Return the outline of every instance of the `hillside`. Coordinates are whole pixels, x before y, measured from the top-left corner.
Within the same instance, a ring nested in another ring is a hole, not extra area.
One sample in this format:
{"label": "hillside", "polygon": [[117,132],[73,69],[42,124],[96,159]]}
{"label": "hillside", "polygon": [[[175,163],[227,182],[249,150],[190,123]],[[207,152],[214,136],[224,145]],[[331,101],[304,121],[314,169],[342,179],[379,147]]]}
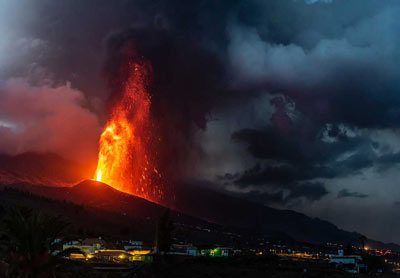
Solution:
{"label": "hillside", "polygon": [[[194,226],[199,224],[211,226],[208,222],[221,225],[227,229],[267,237],[289,239],[317,244],[323,244],[330,242],[349,243],[358,244],[360,234],[353,232],[348,232],[340,229],[331,223],[317,218],[311,218],[303,214],[288,210],[278,210],[216,192],[208,188],[181,185],[176,188],[176,201],[172,208],[183,213],[173,212],[177,222],[184,223]],[[136,218],[149,219],[154,219],[164,211],[165,207],[155,204],[144,199],[121,192],[105,184],[96,181],[88,180],[71,187],[53,187],[37,186],[25,183],[14,184],[13,187],[39,195],[105,210]],[[369,246],[379,248],[387,248],[400,250],[399,246],[394,244],[386,245],[369,239]],[[198,219],[203,219],[207,222],[202,222]]]}
{"label": "hillside", "polygon": [[65,159],[55,154],[49,153],[45,154],[29,153],[25,153],[14,156],[0,154],[0,184],[11,184],[19,182],[24,182],[34,184],[42,184],[54,186],[60,186],[73,185],[88,178],[88,173],[93,173],[93,166],[85,165],[80,165],[74,162]]}
{"label": "hillside", "polygon": [[[259,235],[278,237],[319,244],[329,242],[340,242],[346,244],[350,241],[358,245],[359,233],[343,231],[332,223],[316,218],[311,218],[303,214],[290,210],[279,210],[228,195],[214,190],[206,186],[198,186],[190,184],[181,183],[174,185],[175,203],[167,203],[163,205],[186,214],[209,222]],[[90,168],[84,167],[53,154],[44,154],[27,153],[15,156],[0,155],[0,184],[8,185],[43,196],[60,200],[64,200],[75,203],[129,215],[135,217],[156,217],[164,208],[141,198],[120,192],[107,185],[93,181],[86,181],[78,183],[86,178]],[[388,245],[370,240],[368,245],[396,249],[400,249],[399,245],[393,244]],[[69,188],[64,185],[75,185]],[[190,218],[185,220],[190,222]]]}
{"label": "hillside", "polygon": [[250,229],[261,234],[270,233],[274,231],[280,231],[285,233],[296,240],[315,243],[338,242],[358,241],[359,234],[351,233],[340,229],[331,223],[317,218],[311,218],[303,214],[290,210],[279,210],[221,193],[205,187],[180,185],[176,192],[176,199],[175,208],[180,211],[184,211],[189,214],[205,219],[211,222],[222,223],[226,225]]}
{"label": "hillside", "polygon": [[[46,194],[38,195],[24,190],[30,185],[24,184],[17,184],[13,187],[0,187],[0,219],[7,207],[20,206],[24,206],[44,213],[58,216],[66,222],[70,224],[67,233],[69,238],[74,239],[89,237],[96,237],[100,236],[114,240],[128,239],[143,240],[153,245],[155,235],[157,218],[165,212],[166,208],[149,202],[139,198],[130,199],[131,196],[120,196],[116,199],[114,199],[114,194],[119,192],[103,184],[89,181],[78,186],[77,190],[69,195],[70,196],[84,196],[82,194],[99,194],[105,197],[108,193],[111,199],[123,201],[125,197],[131,200],[138,207],[142,209],[135,209],[132,205],[124,212],[119,211],[119,209],[104,209],[100,205],[96,207],[85,203],[80,204],[63,199],[58,200],[44,197],[51,192],[55,192],[50,187],[30,186],[30,189],[35,188],[31,191],[41,191]],[[174,225],[173,235],[178,242],[187,240],[195,244],[222,244],[231,245],[235,242],[230,232],[229,235],[223,227],[213,224],[173,211],[170,211],[170,218]]]}

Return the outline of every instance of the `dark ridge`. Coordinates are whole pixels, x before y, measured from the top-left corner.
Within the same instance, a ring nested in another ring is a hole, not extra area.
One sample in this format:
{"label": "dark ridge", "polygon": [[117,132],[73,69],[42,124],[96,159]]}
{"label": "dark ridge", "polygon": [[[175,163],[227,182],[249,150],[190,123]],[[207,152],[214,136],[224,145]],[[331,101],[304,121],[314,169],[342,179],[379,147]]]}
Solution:
{"label": "dark ridge", "polygon": [[[223,194],[204,187],[188,186],[177,186],[176,197],[176,202],[172,208],[177,221],[194,226],[198,224],[224,227],[229,230],[246,234],[252,234],[259,237],[269,237],[300,241],[315,244],[324,244],[331,242],[346,244],[350,242],[355,245],[359,244],[360,233],[343,231],[331,223],[317,218],[311,218],[303,214],[289,210],[279,210]],[[103,183],[91,180],[80,183],[72,187],[53,187],[37,186],[25,183],[14,184],[13,187],[42,196],[75,203],[138,218],[148,218],[153,219],[159,216],[164,211],[165,207],[135,196],[121,192]],[[368,246],[384,249],[400,250],[400,246],[391,244],[389,245],[369,239]]]}

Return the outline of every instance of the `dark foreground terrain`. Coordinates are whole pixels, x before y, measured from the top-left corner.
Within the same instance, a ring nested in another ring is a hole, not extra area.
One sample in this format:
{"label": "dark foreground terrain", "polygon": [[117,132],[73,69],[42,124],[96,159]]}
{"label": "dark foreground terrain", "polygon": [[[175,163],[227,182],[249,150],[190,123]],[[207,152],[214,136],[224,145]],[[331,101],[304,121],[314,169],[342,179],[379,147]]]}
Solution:
{"label": "dark foreground terrain", "polygon": [[162,259],[165,261],[151,265],[147,265],[137,272],[135,277],[144,277],[148,278],[163,277],[191,277],[195,278],[206,277],[236,277],[240,278],[249,277],[293,278],[303,278],[348,277],[400,277],[395,274],[362,274],[358,275],[346,273],[329,266],[327,262],[315,261],[296,261],[284,259],[273,256],[239,256],[241,257],[221,258],[198,257],[194,259],[173,257]]}
{"label": "dark foreground terrain", "polygon": [[[194,257],[170,255],[166,256],[153,255],[153,263],[141,262],[137,264],[131,265],[125,263],[113,265],[116,269],[112,271],[99,270],[96,262],[76,261],[54,256],[46,258],[52,263],[53,272],[44,271],[42,276],[22,276],[26,277],[101,277],[105,278],[118,277],[239,277],[319,277],[375,277],[375,274],[365,275],[352,275],[332,267],[325,260],[299,259],[295,258],[289,259],[268,254],[267,247],[263,251],[264,255],[256,255],[253,249],[257,241],[251,242],[252,237],[227,232],[225,228],[171,211],[171,220],[175,226],[172,232],[173,242],[177,243],[186,240],[200,246],[217,242],[221,245],[233,246],[239,249],[239,253],[228,258],[210,257]],[[165,209],[141,199],[141,205],[136,208],[128,206],[124,213],[107,209],[114,199],[125,205],[129,203],[124,199],[133,197],[118,193],[114,193],[112,189],[93,183],[78,186],[67,192],[68,200],[55,200],[7,187],[0,190],[0,220],[7,216],[10,208],[24,206],[35,212],[42,212],[57,218],[62,214],[62,219],[69,223],[63,232],[62,237],[65,241],[100,236],[107,241],[105,247],[109,249],[122,248],[120,241],[126,239],[141,239],[151,247],[155,241],[157,215]],[[15,277],[5,275],[8,269],[20,266],[5,263],[10,262],[8,249],[0,249],[0,268],[0,277]],[[89,196],[93,193],[101,202],[101,206],[87,202],[73,203],[72,200],[80,200],[81,196]],[[37,229],[28,229],[30,236],[34,237],[37,233]],[[393,274],[381,274],[377,277],[399,277]],[[108,198],[112,192],[116,197]],[[117,268],[124,268],[123,272]]]}

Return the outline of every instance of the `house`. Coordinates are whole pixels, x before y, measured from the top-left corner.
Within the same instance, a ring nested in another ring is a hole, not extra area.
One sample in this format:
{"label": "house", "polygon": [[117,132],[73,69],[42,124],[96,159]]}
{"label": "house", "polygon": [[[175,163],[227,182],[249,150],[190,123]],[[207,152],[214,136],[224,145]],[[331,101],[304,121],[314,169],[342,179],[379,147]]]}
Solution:
{"label": "house", "polygon": [[232,253],[233,249],[228,247],[219,247],[212,250],[211,251],[211,255],[215,257],[227,257],[232,255]]}
{"label": "house", "polygon": [[193,256],[197,256],[197,248],[191,244],[172,244],[169,252],[168,253],[168,254],[183,255]]}
{"label": "house", "polygon": [[67,242],[66,242],[62,245],[79,245],[80,243],[80,242],[76,240],[72,240]]}
{"label": "house", "polygon": [[135,250],[128,252],[133,256],[132,260],[135,261],[144,261],[149,262],[147,261],[152,261],[152,255],[151,257],[152,250],[145,250],[141,249],[143,250]]}
{"label": "house", "polygon": [[343,268],[346,272],[350,273],[354,273],[358,274],[362,273],[366,273],[367,269],[366,265],[362,263],[362,259],[361,256],[357,255],[346,255],[345,257],[343,250],[338,250],[338,255],[333,255],[330,260],[330,264],[334,264],[337,268]]}
{"label": "house", "polygon": [[94,258],[101,261],[106,262],[110,262],[119,263],[129,261],[133,261],[133,255],[128,252],[124,250],[97,250],[95,253],[90,255],[88,259],[92,259]]}
{"label": "house", "polygon": [[105,241],[100,237],[98,238],[88,238],[82,241],[81,245],[86,246],[92,246],[96,248],[96,250],[100,249],[105,246]]}
{"label": "house", "polygon": [[226,257],[234,255],[232,254],[234,253],[232,248],[226,247],[218,247],[214,249],[204,249],[200,252],[202,256],[221,257]]}
{"label": "house", "polygon": [[122,263],[130,261],[130,262],[137,261],[151,261],[152,257],[150,256],[151,252],[151,250],[135,250],[130,252],[123,250],[98,250],[93,254],[91,254],[87,257],[90,259],[96,259],[105,262],[107,262]]}
{"label": "house", "polygon": [[143,241],[134,241],[130,240],[128,243],[128,245],[125,245],[124,248],[126,250],[142,250],[143,248]]}
{"label": "house", "polygon": [[94,246],[80,245],[63,245],[63,250],[69,249],[70,248],[74,248],[79,249],[79,250],[87,255],[88,254],[94,253],[96,249]]}
{"label": "house", "polygon": [[80,254],[72,254],[70,255],[70,259],[86,259],[86,258],[89,254],[93,254],[96,250],[100,250],[105,245],[105,241],[100,238],[92,238],[90,239],[86,239],[81,242],[81,243],[77,241],[72,241],[67,243],[63,245],[63,250],[65,250],[69,248],[76,248],[80,250],[81,252],[85,254],[86,255]]}

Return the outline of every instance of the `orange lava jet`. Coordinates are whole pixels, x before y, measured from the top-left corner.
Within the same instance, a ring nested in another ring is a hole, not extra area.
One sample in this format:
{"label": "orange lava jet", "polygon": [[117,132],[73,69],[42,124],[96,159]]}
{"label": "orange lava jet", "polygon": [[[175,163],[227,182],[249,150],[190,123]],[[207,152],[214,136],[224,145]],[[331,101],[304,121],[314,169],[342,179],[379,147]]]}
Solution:
{"label": "orange lava jet", "polygon": [[151,100],[148,91],[149,84],[151,79],[152,71],[150,63],[142,59],[137,61],[126,61],[122,68],[126,77],[121,90],[119,99],[113,105],[108,120],[99,140],[99,151],[97,168],[94,177],[95,180],[105,183],[121,191],[148,199],[155,202],[160,202],[163,195],[160,185],[161,175],[156,168],[154,157],[156,152],[153,138],[150,111]]}

